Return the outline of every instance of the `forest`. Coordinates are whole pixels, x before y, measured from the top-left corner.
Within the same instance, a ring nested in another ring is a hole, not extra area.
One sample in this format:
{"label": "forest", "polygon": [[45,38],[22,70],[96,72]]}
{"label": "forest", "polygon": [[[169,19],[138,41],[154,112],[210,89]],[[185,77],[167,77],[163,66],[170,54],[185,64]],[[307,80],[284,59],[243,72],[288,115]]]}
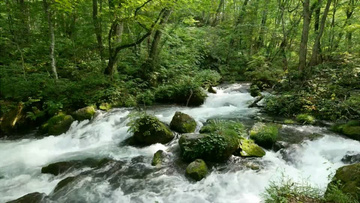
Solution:
{"label": "forest", "polygon": [[[171,130],[180,133],[200,132],[211,135],[200,142],[213,143],[217,146],[193,144],[200,148],[189,152],[187,144],[191,138],[181,136],[179,142],[183,164],[204,159],[210,170],[228,158],[235,150],[220,150],[229,147],[235,136],[239,156],[243,156],[246,146],[259,145],[261,153],[292,149],[283,145],[275,151],[276,143],[284,141],[276,136],[289,131],[293,134],[311,133],[305,137],[316,142],[327,138],[329,132],[348,141],[343,151],[352,161],[346,163],[359,174],[360,151],[356,146],[349,156],[350,148],[359,144],[360,136],[360,0],[354,0],[91,0],[0,0],[0,127],[0,157],[6,156],[13,144],[29,139],[36,143],[50,139],[49,135],[74,136],[83,132],[89,124],[95,127],[85,132],[97,130],[97,118],[113,122],[112,117],[117,111],[130,109],[131,113],[125,116],[129,126],[125,136],[134,134],[134,141],[125,141],[130,145],[148,145],[158,143],[169,143],[173,136],[148,142],[148,137],[140,137],[170,126]],[[311,187],[296,186],[291,182],[286,181],[281,184],[267,183],[259,193],[267,193],[261,200],[267,202],[358,202],[360,197],[360,175],[354,183],[358,189],[339,186],[331,192],[336,184],[332,181],[325,191],[314,191]],[[113,194],[105,200],[103,196],[82,200],[86,202],[140,202],[151,199],[155,202],[182,202],[174,199],[153,199],[151,195],[136,200],[135,195],[142,189],[127,191],[121,187],[125,196],[130,193],[131,199],[116,199]],[[238,114],[231,118],[231,111],[215,114],[217,107],[211,106],[212,113],[206,114],[198,108],[209,108],[211,101],[224,102],[222,108],[236,106]],[[49,197],[36,194],[29,198],[40,198],[39,202],[46,202],[49,198],[56,202],[71,202],[80,197],[73,193],[66,199],[60,199],[65,194],[60,191]],[[10,170],[4,162],[0,163],[0,194],[5,194],[12,186],[9,181],[1,182]],[[105,164],[120,167],[118,156],[98,153],[103,155],[95,158],[113,158]],[[0,201],[10,201],[33,191],[28,188],[22,193],[15,192]],[[181,116],[180,123],[194,116],[196,122],[181,127],[174,119]],[[230,200],[207,197],[203,202],[231,202]],[[240,92],[232,90],[234,84],[245,84],[246,88],[240,87]],[[54,155],[42,164],[62,160]],[[50,190],[40,191],[49,194],[57,179],[50,181]],[[258,202],[258,199],[244,199],[236,199],[241,202]],[[342,165],[334,161],[332,174]],[[201,147],[208,151],[196,156]],[[327,135],[318,141],[315,134]],[[144,131],[143,127],[150,128],[156,126],[154,130]],[[117,117],[123,125],[122,112]],[[112,128],[111,134],[123,132]],[[232,123],[235,118],[240,119],[242,123]],[[308,130],[295,131],[296,126]],[[168,119],[168,111],[175,117]],[[88,165],[77,162],[73,166]],[[160,197],[169,197],[162,192]],[[119,141],[114,134],[113,141]],[[196,200],[189,197],[189,203]],[[88,118],[90,124],[83,123]],[[93,176],[101,174],[93,171]],[[71,160],[80,158],[74,155]]]}

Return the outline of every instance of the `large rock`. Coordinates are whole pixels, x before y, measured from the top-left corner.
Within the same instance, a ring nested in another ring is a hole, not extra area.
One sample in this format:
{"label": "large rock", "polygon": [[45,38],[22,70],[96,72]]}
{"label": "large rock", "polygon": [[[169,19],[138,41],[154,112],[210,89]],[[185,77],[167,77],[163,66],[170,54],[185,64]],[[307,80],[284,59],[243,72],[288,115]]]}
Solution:
{"label": "large rock", "polygon": [[134,132],[134,140],[137,144],[148,145],[154,144],[156,143],[160,143],[164,144],[170,142],[174,137],[174,135],[170,129],[164,124],[155,117],[149,115],[145,115],[136,120],[132,127],[132,131]]}
{"label": "large rock", "polygon": [[110,161],[109,159],[105,158],[100,160],[89,158],[88,159],[80,160],[75,160],[63,162],[58,162],[47,165],[49,166],[42,167],[41,172],[42,173],[52,174],[55,175],[55,176],[65,172],[71,169],[76,169],[80,168],[87,167],[93,168],[98,167],[104,164],[105,163]]}
{"label": "large rock", "polygon": [[253,140],[247,139],[242,139],[240,142],[239,149],[239,153],[235,153],[235,155],[239,155],[245,157],[261,157],[265,156],[266,152],[260,147],[256,144],[255,144]]}
{"label": "large rock", "polygon": [[215,162],[222,162],[226,160],[237,150],[239,145],[239,141],[237,137],[233,137],[226,135],[215,133],[210,134],[183,134],[179,140],[179,143],[181,151],[181,155],[184,160],[188,161],[192,161],[196,159],[202,159]]}
{"label": "large rock", "polygon": [[75,120],[80,120],[78,121],[87,120],[93,119],[91,118],[95,115],[96,111],[94,107],[93,106],[90,106],[86,107],[79,109],[73,113],[73,116]]}
{"label": "large rock", "polygon": [[170,124],[170,127],[171,129],[180,133],[191,133],[195,131],[196,127],[196,123],[194,119],[188,115],[180,112],[176,112]]}
{"label": "large rock", "polygon": [[79,179],[79,176],[72,176],[68,177],[60,181],[56,186],[53,191],[55,193],[62,189],[63,188],[69,185],[78,179]]}
{"label": "large rock", "polygon": [[278,130],[277,126],[269,124],[260,123],[256,123],[253,127],[250,132],[250,138],[255,141],[255,143],[267,149],[271,149],[274,143],[276,142],[278,134]]}
{"label": "large rock", "polygon": [[350,165],[341,167],[342,168],[337,169],[335,176],[334,176],[332,181],[329,183],[325,196],[330,196],[334,187],[339,189],[344,193],[350,195],[359,201],[360,201],[360,163]]}
{"label": "large rock", "polygon": [[360,163],[360,153],[350,152],[348,152],[341,160],[342,162],[347,164]]}
{"label": "large rock", "polygon": [[337,124],[332,127],[332,130],[336,132],[341,133],[352,139],[359,140],[360,142],[360,121],[349,121],[348,123],[342,124]]}
{"label": "large rock", "polygon": [[203,160],[199,159],[196,159],[196,160],[192,162],[187,166],[186,171],[186,175],[191,178],[197,181],[201,180],[201,179],[205,178],[208,172],[208,169],[206,164]]}
{"label": "large rock", "polygon": [[44,198],[45,200],[46,194],[42,193],[34,192],[35,193],[31,193],[23,196],[15,200],[13,200],[6,203],[39,203],[43,202]]}
{"label": "large rock", "polygon": [[74,120],[72,116],[61,113],[58,113],[60,114],[54,116],[48,120],[45,124],[43,124],[41,128],[42,132],[47,133],[51,135],[59,135],[66,132],[70,127]]}

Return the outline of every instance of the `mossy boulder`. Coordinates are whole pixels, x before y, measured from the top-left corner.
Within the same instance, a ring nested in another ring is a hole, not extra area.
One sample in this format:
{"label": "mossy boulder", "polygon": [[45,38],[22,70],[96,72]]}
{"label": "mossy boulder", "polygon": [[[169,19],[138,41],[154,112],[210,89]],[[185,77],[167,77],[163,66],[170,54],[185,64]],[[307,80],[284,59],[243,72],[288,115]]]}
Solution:
{"label": "mossy boulder", "polygon": [[337,169],[336,173],[332,180],[328,185],[327,192],[326,190],[325,196],[327,196],[331,193],[334,188],[338,188],[339,189],[344,193],[351,196],[359,201],[360,201],[360,163],[356,163],[356,164],[349,165],[341,167],[342,168]]}
{"label": "mossy boulder", "polygon": [[135,120],[130,129],[134,134],[134,140],[136,144],[145,145],[149,145],[157,143],[161,143],[164,144],[170,142],[174,137],[174,135],[170,129],[163,123],[154,116],[148,115],[146,114]]}
{"label": "mossy boulder", "polygon": [[181,151],[181,155],[184,160],[188,161],[192,161],[200,158],[208,161],[217,162],[222,162],[228,159],[232,154],[232,153],[236,151],[239,145],[239,138],[221,134],[217,133],[213,133],[211,134],[183,134],[179,140],[179,143]]}
{"label": "mossy boulder", "polygon": [[7,202],[8,203],[39,203],[43,202],[44,198],[45,200],[46,195],[45,193],[33,192],[35,193],[30,193],[19,198],[18,199]]}
{"label": "mossy boulder", "polygon": [[86,107],[79,109],[72,114],[74,115],[72,115],[74,119],[79,121],[88,120],[92,119],[96,112],[95,108],[93,106],[89,106],[87,107]]}
{"label": "mossy boulder", "polygon": [[47,121],[46,123],[41,126],[41,130],[43,133],[47,133],[51,135],[59,135],[66,132],[70,127],[74,120],[74,119],[71,115],[67,115],[62,113],[58,113],[60,114],[54,116]]}
{"label": "mossy boulder", "polygon": [[255,143],[267,149],[271,149],[273,145],[276,141],[278,136],[278,128],[277,126],[272,124],[256,123],[253,127],[250,132],[250,138],[255,141]]}
{"label": "mossy boulder", "polygon": [[94,168],[102,166],[102,165],[111,160],[104,158],[106,159],[99,159],[101,160],[89,158],[88,159],[80,160],[76,160],[60,162],[53,163],[48,165],[49,166],[42,167],[41,172],[42,173],[52,174],[56,176],[72,169],[77,169],[81,168],[86,167]]}
{"label": "mossy boulder", "polygon": [[250,86],[250,95],[253,97],[261,96],[261,91],[259,87],[257,86],[259,85],[253,84]]}
{"label": "mossy boulder", "polygon": [[192,162],[187,166],[186,171],[186,176],[187,176],[197,181],[199,181],[204,178],[205,178],[208,172],[208,169],[206,164],[203,160],[199,159],[196,159],[196,160]]}
{"label": "mossy boulder", "polygon": [[181,97],[181,101],[182,100],[184,101],[181,103],[187,104],[189,106],[199,106],[203,104],[205,102],[207,95],[203,89],[202,88],[198,88],[191,92],[189,93],[191,94],[184,96],[186,97]]}
{"label": "mossy boulder", "polygon": [[165,152],[163,150],[159,150],[154,154],[151,165],[153,166],[157,166],[161,165],[165,156]]}
{"label": "mossy boulder", "polygon": [[235,155],[239,155],[243,157],[261,157],[265,156],[266,153],[261,147],[254,143],[254,141],[249,139],[241,139],[240,142],[239,146],[239,150],[233,154]]}
{"label": "mossy boulder", "polygon": [[308,114],[300,114],[296,116],[296,121],[302,124],[314,124],[316,121],[316,119],[312,116]]}
{"label": "mossy boulder", "polygon": [[332,125],[332,129],[335,133],[336,132],[343,134],[352,139],[359,140],[360,142],[360,121],[355,121],[356,120],[352,121],[347,122],[349,123],[341,124],[337,124],[333,126]]}
{"label": "mossy boulder", "polygon": [[190,133],[195,131],[196,127],[196,123],[194,119],[188,115],[180,112],[176,112],[170,124],[170,129],[171,129],[180,133]]}

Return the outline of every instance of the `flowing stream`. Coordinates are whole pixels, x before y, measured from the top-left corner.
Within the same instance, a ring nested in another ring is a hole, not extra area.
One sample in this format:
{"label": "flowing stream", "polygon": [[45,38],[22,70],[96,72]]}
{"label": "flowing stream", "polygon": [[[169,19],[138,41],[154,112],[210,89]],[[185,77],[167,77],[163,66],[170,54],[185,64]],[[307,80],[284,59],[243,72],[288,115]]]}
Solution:
{"label": "flowing stream", "polygon": [[[0,203],[16,199],[26,194],[34,192],[47,193],[50,202],[170,202],[184,202],[191,203],[214,202],[229,203],[233,202],[250,203],[261,202],[263,193],[271,181],[278,181],[285,176],[299,182],[306,182],[325,191],[329,179],[336,169],[344,165],[341,160],[347,152],[360,153],[360,143],[329,132],[326,128],[313,126],[283,125],[282,131],[300,135],[315,133],[322,134],[320,138],[293,144],[288,148],[277,152],[267,150],[265,156],[261,158],[251,158],[231,157],[227,163],[209,165],[210,173],[206,178],[198,182],[192,182],[184,176],[186,165],[179,158],[179,148],[177,143],[179,136],[167,145],[158,144],[140,148],[120,144],[132,135],[128,131],[129,114],[133,111],[124,107],[107,112],[98,112],[96,117],[90,121],[74,122],[68,132],[58,136],[51,136],[38,139],[33,138],[17,140],[0,140]],[[154,115],[162,121],[169,124],[175,112],[180,111],[193,117],[198,122],[197,131],[208,119],[217,118],[239,120],[249,127],[255,122],[253,118],[260,115],[259,109],[246,107],[254,100],[246,90],[249,87],[245,84],[234,84],[217,88],[217,94],[210,94],[205,103],[201,106],[196,108],[173,106],[160,106],[148,108],[147,112]],[[115,162],[98,169],[83,168],[74,170],[57,176],[41,173],[42,167],[54,162],[85,159],[86,158],[112,158]],[[151,166],[151,161],[154,153],[160,149],[164,150],[167,155],[166,163],[160,167]],[[65,177],[76,176],[81,177],[58,192],[53,192],[56,185]],[[256,165],[257,171],[250,167]]]}

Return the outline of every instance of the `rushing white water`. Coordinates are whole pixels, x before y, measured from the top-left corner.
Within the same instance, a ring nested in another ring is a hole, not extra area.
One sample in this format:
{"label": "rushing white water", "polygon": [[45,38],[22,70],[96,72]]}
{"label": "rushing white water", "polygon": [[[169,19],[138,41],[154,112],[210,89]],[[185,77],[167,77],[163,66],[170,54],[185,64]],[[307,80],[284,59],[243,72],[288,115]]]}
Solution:
{"label": "rushing white water", "polygon": [[[259,165],[260,169],[255,171],[243,166],[244,158],[234,157],[226,164],[213,166],[209,175],[201,181],[195,183],[188,180],[184,175],[184,170],[170,164],[160,169],[150,165],[153,154],[160,149],[167,151],[170,157],[170,162],[175,161],[177,144],[176,140],[166,145],[158,144],[141,148],[119,145],[123,141],[132,135],[128,131],[128,126],[130,109],[115,109],[108,113],[100,112],[92,121],[74,122],[68,132],[58,136],[51,136],[39,139],[27,139],[11,141],[4,140],[0,141],[0,203],[15,199],[32,192],[42,192],[51,196],[54,188],[58,182],[66,177],[76,175],[90,169],[86,168],[54,177],[53,175],[41,174],[41,167],[59,161],[89,158],[101,158],[108,157],[125,163],[118,174],[110,178],[98,178],[94,175],[89,175],[82,179],[75,187],[58,197],[54,196],[55,202],[200,202],[233,202],[252,203],[261,202],[261,195],[271,181],[278,181],[284,175],[296,181],[306,181],[314,186],[325,189],[330,177],[338,167],[344,165],[340,159],[350,150],[360,154],[360,143],[328,132],[324,128],[309,126],[283,126],[299,132],[315,132],[325,136],[314,141],[305,141],[299,144],[293,145],[287,151],[287,159],[279,152],[268,151],[264,158],[250,158],[248,162]],[[196,108],[169,106],[153,107],[147,110],[166,123],[170,123],[172,117],[176,111],[187,113],[197,121],[199,129],[208,118],[223,118],[249,120],[251,116],[258,114],[258,110],[246,108],[253,99],[249,94],[243,91],[243,85],[236,84],[217,89],[218,94],[210,94],[204,105]]]}

